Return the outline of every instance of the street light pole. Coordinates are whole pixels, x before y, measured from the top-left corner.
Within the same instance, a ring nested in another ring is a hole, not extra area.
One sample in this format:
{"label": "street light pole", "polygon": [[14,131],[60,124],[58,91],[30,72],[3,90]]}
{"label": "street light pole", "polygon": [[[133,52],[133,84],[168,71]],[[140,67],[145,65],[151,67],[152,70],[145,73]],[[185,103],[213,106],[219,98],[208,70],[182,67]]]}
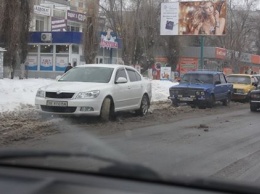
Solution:
{"label": "street light pole", "polygon": [[198,69],[203,69],[204,67],[204,36],[200,36],[200,68]]}

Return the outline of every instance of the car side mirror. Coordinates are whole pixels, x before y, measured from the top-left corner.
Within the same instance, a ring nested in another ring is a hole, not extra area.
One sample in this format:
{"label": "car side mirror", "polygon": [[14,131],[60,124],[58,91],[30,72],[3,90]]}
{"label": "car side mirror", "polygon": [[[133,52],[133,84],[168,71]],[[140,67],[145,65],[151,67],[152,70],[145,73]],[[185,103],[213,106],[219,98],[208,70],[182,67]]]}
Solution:
{"label": "car side mirror", "polygon": [[217,81],[216,80],[215,85],[218,85],[222,83],[219,81]]}
{"label": "car side mirror", "polygon": [[123,77],[119,77],[116,81],[117,84],[123,83],[127,83],[127,79]]}
{"label": "car side mirror", "polygon": [[57,81],[63,76],[59,75],[56,77],[56,81]]}

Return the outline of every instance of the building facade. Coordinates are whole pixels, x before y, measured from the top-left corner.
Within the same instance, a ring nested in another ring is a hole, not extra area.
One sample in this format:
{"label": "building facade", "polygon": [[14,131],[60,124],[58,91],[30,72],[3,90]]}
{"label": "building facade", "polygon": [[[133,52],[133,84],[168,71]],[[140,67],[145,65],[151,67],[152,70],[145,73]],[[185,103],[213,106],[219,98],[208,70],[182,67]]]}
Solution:
{"label": "building facade", "polygon": [[[86,20],[88,16],[88,10],[92,11],[93,5],[97,1],[93,0],[85,1],[87,0],[36,0],[33,9],[33,15],[30,28],[29,50],[26,63],[26,69],[28,77],[33,77],[54,78],[58,75],[62,74],[69,63],[79,65],[85,63],[82,40],[83,42],[83,31],[86,24]],[[117,63],[119,56],[118,47],[109,47],[110,44],[101,45],[95,60],[96,63]],[[100,30],[100,40],[104,36],[101,27]],[[113,33],[107,32],[108,36]],[[118,41],[116,38],[112,41]]]}

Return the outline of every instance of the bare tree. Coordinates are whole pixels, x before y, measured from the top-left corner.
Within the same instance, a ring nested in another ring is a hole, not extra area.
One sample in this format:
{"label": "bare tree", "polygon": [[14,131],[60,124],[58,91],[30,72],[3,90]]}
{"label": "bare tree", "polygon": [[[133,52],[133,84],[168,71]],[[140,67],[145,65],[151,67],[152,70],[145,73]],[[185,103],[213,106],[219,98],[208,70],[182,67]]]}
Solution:
{"label": "bare tree", "polygon": [[98,8],[99,2],[95,0],[87,0],[88,10],[88,14],[85,25],[83,35],[83,46],[85,61],[88,64],[95,63],[95,58],[97,54],[98,48],[98,31],[97,33],[98,25]]}
{"label": "bare tree", "polygon": [[[25,0],[21,1],[17,0],[3,0],[0,5],[1,13],[1,19],[0,41],[7,51],[5,52],[4,59],[4,65],[7,69],[9,68],[11,72],[11,78],[15,77],[14,76],[14,71],[17,63],[24,63],[27,55],[27,50],[28,36],[30,19],[31,9],[32,4],[31,0]],[[15,10],[15,15],[14,13]]]}
{"label": "bare tree", "polygon": [[[159,28],[160,24],[160,4],[164,1],[146,0],[131,0],[126,3],[121,0],[107,0],[105,5],[99,5],[102,9],[103,13],[108,19],[108,26],[119,35],[123,42],[122,57],[125,63],[131,65],[137,64],[141,64],[144,71],[152,65],[155,61],[155,56],[161,55],[165,56],[166,55],[171,65],[174,63],[176,64],[176,60],[179,52],[177,50],[179,49],[178,38],[168,37],[164,37],[160,36]],[[177,51],[170,52],[175,49]]]}

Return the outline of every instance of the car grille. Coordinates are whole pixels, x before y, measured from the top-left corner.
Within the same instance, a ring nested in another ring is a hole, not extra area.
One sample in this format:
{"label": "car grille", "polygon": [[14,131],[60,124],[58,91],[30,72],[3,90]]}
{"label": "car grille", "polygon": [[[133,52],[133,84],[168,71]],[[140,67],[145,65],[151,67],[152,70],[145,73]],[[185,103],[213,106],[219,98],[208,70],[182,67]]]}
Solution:
{"label": "car grille", "polygon": [[61,107],[49,106],[41,105],[42,110],[48,112],[63,113],[71,113],[75,112],[77,107]]}
{"label": "car grille", "polygon": [[46,92],[46,97],[49,98],[57,98],[66,99],[64,98],[68,99],[73,97],[74,93],[59,93],[59,94],[56,92]]}
{"label": "car grille", "polygon": [[186,89],[183,89],[179,90],[181,89],[175,90],[170,90],[170,95],[173,96],[174,92],[174,91],[178,91],[178,95],[182,95],[183,97],[194,96],[196,92],[197,91],[199,90],[189,89],[184,88]]}

